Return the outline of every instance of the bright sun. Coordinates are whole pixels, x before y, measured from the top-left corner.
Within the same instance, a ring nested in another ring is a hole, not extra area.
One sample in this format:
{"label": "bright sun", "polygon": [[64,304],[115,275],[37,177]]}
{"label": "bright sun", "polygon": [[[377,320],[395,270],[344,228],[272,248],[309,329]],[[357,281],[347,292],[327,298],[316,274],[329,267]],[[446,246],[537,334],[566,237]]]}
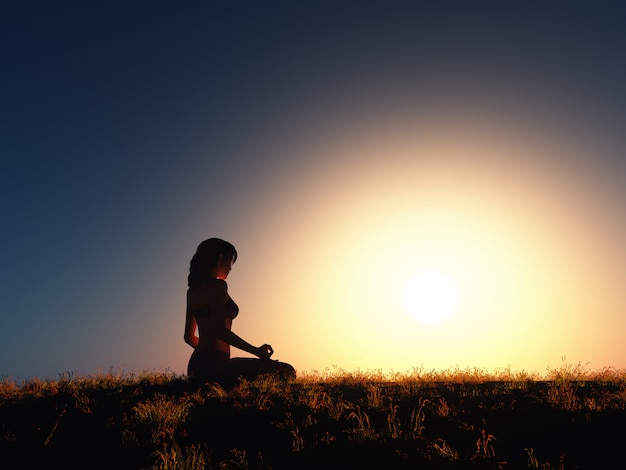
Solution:
{"label": "bright sun", "polygon": [[449,318],[456,307],[458,296],[455,284],[446,275],[436,272],[429,271],[420,273],[411,279],[407,284],[404,297],[406,307],[409,312],[419,321],[430,324],[439,323]]}

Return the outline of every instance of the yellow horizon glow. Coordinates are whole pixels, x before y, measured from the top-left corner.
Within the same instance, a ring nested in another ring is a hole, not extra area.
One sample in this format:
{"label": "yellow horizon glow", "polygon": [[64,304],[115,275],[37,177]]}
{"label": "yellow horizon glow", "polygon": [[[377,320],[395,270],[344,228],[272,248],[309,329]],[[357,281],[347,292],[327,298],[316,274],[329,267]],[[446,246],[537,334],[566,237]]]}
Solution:
{"label": "yellow horizon glow", "polygon": [[[417,367],[444,369],[459,366],[540,370],[564,357],[592,362],[598,353],[587,344],[605,325],[592,322],[586,312],[598,307],[613,308],[599,293],[618,288],[588,275],[601,269],[604,260],[582,250],[596,236],[589,208],[596,204],[580,194],[577,186],[587,176],[561,165],[590,150],[578,140],[556,139],[531,127],[519,129],[476,117],[471,126],[444,119],[414,125],[375,124],[350,132],[296,139],[281,150],[286,153],[300,152],[309,164],[284,169],[271,188],[264,187],[252,204],[241,207],[241,233],[255,232],[242,243],[233,239],[241,254],[228,283],[242,313],[234,327],[244,339],[273,344],[277,359],[290,362],[299,370],[319,370],[334,366],[346,369],[404,371]],[[403,298],[405,285],[419,271],[445,272],[457,287],[459,300],[454,314],[444,323],[420,324],[407,313]],[[610,340],[604,347],[604,355],[616,342]]]}

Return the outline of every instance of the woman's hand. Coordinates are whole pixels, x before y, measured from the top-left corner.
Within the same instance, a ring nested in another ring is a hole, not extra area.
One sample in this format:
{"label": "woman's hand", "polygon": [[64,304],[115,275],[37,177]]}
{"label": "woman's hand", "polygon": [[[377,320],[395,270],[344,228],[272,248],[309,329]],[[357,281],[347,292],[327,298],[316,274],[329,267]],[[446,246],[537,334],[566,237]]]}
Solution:
{"label": "woman's hand", "polygon": [[273,353],[274,352],[272,347],[268,344],[265,344],[258,348],[257,347],[257,351],[256,355],[261,359],[269,359]]}

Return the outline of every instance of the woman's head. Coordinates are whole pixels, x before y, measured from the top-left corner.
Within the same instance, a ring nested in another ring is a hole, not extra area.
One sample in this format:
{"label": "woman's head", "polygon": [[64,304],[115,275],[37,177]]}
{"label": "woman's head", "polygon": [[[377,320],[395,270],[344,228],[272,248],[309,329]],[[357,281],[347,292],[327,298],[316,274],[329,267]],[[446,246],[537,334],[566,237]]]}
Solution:
{"label": "woman's head", "polygon": [[198,287],[204,280],[208,279],[215,274],[215,269],[219,267],[225,263],[231,265],[237,260],[237,252],[234,246],[230,243],[224,240],[217,238],[210,238],[200,243],[190,263],[188,282],[188,287]]}

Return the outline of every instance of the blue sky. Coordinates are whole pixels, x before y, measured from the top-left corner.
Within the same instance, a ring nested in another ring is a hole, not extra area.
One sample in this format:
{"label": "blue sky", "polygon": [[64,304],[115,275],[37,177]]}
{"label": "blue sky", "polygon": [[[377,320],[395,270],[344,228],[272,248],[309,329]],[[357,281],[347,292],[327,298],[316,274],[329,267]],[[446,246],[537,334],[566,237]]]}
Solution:
{"label": "blue sky", "polygon": [[[602,325],[621,325],[623,314],[619,288],[626,228],[624,178],[625,58],[624,7],[614,2],[293,2],[270,1],[142,2],[7,2],[1,7],[0,32],[2,39],[0,173],[2,198],[0,328],[0,377],[54,377],[66,371],[169,369],[183,372],[190,351],[182,340],[187,267],[196,245],[205,238],[218,235],[235,243],[241,253],[230,283],[244,307],[273,311],[264,321],[239,319],[242,335],[254,343],[269,342],[300,370],[336,365],[350,367],[393,367],[393,359],[380,363],[359,351],[365,342],[348,345],[342,333],[329,326],[309,339],[314,314],[298,319],[298,302],[329,297],[328,286],[303,277],[298,289],[285,282],[317,268],[313,261],[332,255],[338,264],[360,241],[342,233],[378,186],[376,174],[360,170],[377,165],[332,150],[348,144],[337,144],[403,122],[443,120],[465,130],[481,120],[520,122],[567,145],[597,149],[551,158],[528,156],[528,188],[535,173],[546,179],[537,194],[546,197],[553,177],[558,211],[568,214],[563,228],[583,235],[562,235],[574,253],[590,253],[581,270],[595,280],[606,277],[596,303],[607,312]],[[569,341],[520,368],[557,364],[562,355],[598,366],[626,367],[626,358],[609,349],[600,357],[588,352],[605,337],[604,329],[593,326],[594,336]],[[434,351],[420,350],[414,360],[398,359],[398,367],[420,363]],[[316,358],[314,344],[332,344],[333,357]],[[336,191],[333,203],[313,196]],[[564,313],[567,325],[585,325]],[[398,163],[398,174],[415,169]],[[493,366],[477,357],[474,366]],[[356,354],[364,358],[362,364],[348,359]],[[379,154],[374,161],[397,158]],[[334,322],[321,317],[316,325]],[[337,278],[336,289],[348,281]],[[595,305],[586,297],[585,308]]]}

